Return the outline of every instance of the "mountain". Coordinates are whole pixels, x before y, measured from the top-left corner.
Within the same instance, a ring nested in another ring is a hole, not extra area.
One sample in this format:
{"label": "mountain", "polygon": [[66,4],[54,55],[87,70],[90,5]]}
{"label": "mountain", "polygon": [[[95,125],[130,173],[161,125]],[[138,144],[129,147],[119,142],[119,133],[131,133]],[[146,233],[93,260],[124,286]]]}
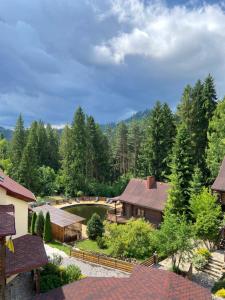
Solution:
{"label": "mountain", "polygon": [[[147,109],[143,111],[140,111],[134,114],[130,117],[122,121],[128,124],[129,123],[135,120],[141,120],[148,116],[151,110]],[[8,140],[10,140],[12,138],[13,130],[4,128],[0,126],[0,134],[1,134]],[[120,122],[110,122],[112,123],[104,124],[99,125],[104,132],[107,128],[112,128],[112,129],[116,127],[116,125]],[[61,135],[63,129],[58,129],[59,135]]]}
{"label": "mountain", "polygon": [[9,129],[7,129],[3,127],[0,126],[0,135],[2,135],[8,140],[10,140],[12,138],[13,130]]}
{"label": "mountain", "polygon": [[[148,116],[150,112],[150,109],[147,109],[143,111],[140,111],[134,114],[130,117],[124,120],[119,121],[122,122],[122,121],[126,123],[127,124],[128,124],[133,121],[137,121],[142,120]],[[107,129],[108,128],[112,128],[112,129],[116,127],[116,126],[119,122],[115,123],[117,122],[111,122],[113,123],[104,124],[100,125],[100,126],[103,131]]]}

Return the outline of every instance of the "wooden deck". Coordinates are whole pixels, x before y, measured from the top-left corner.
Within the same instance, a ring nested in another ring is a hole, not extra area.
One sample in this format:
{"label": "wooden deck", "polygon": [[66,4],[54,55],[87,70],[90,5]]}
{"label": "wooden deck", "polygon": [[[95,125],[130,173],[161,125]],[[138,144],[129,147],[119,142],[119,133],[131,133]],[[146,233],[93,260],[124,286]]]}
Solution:
{"label": "wooden deck", "polygon": [[120,214],[111,213],[111,212],[107,214],[107,219],[108,221],[120,224],[124,224],[128,222],[129,219],[125,217]]}

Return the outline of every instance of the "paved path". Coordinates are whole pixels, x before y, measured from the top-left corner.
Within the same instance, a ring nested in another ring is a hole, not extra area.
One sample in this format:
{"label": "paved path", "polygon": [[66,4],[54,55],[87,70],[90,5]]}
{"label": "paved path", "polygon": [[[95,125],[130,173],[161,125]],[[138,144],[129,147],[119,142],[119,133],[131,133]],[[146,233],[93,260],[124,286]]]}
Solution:
{"label": "paved path", "polygon": [[129,274],[121,271],[105,267],[95,264],[82,261],[72,257],[70,257],[62,251],[59,250],[55,248],[50,247],[49,245],[45,245],[45,248],[48,256],[52,257],[53,254],[58,254],[62,256],[63,260],[62,264],[66,266],[66,265],[73,264],[78,266],[81,270],[82,274],[91,277],[129,277]]}

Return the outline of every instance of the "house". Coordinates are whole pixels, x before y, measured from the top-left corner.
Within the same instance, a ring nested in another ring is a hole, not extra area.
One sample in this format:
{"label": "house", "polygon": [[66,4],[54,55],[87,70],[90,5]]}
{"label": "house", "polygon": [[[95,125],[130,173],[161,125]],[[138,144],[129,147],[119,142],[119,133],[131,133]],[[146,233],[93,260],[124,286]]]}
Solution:
{"label": "house", "polygon": [[[45,265],[48,261],[42,239],[40,237],[27,234],[28,228],[28,203],[35,200],[34,194],[7,176],[2,172],[0,172],[0,299],[4,299],[5,289],[6,283],[13,279],[17,274],[34,270],[36,275],[36,282],[38,288],[39,275],[38,268]],[[6,241],[9,237],[13,237],[14,252],[11,252],[6,246]]]}
{"label": "house", "polygon": [[44,205],[31,209],[38,214],[41,210],[45,216],[48,211],[50,215],[51,225],[51,226],[53,238],[62,242],[68,242],[80,239],[82,236],[82,223],[85,219],[79,216],[70,213],[58,208],[48,205]]}
{"label": "house", "polygon": [[[168,183],[156,181],[154,176],[149,176],[146,180],[140,179],[131,179],[123,193],[119,196],[111,199],[115,202],[115,206],[114,217],[111,211],[108,215],[108,219],[111,221],[123,222],[132,217],[136,218],[139,217],[143,217],[147,220],[153,224],[157,226],[162,222],[163,212],[165,208],[168,195],[168,191],[170,187]],[[116,204],[118,200],[122,204],[122,208],[119,216],[117,213]]]}
{"label": "house", "polygon": [[15,220],[16,232],[15,237],[18,237],[27,234],[28,230],[28,206],[29,202],[31,202],[36,201],[33,193],[24,187],[13,180],[8,176],[6,175],[1,171],[0,172],[0,205],[7,205],[11,204],[14,206],[15,210]]}
{"label": "house", "polygon": [[219,200],[221,203],[223,210],[225,210],[225,156],[220,167],[220,169],[218,175],[215,180],[212,186],[211,187],[212,190],[218,194],[219,198]]}
{"label": "house", "polygon": [[72,283],[44,294],[36,296],[35,300],[86,300],[90,299],[95,300],[125,300],[129,299],[136,300],[194,300],[208,300],[212,299],[210,291],[186,279],[181,276],[169,271],[140,266],[136,266],[129,278],[112,278],[90,277]]}

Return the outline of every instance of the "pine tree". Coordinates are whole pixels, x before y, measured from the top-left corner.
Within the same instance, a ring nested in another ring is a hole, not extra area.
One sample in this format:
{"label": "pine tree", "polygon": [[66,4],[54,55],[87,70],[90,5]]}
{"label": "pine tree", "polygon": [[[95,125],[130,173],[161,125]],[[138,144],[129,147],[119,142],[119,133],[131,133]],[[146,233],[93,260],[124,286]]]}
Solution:
{"label": "pine tree", "polygon": [[208,148],[206,153],[207,155],[207,160],[206,158],[208,168],[210,171],[210,182],[211,182],[215,179],[218,174],[219,168],[225,155],[225,97],[223,100],[219,102],[217,106],[213,116],[209,124],[208,135]]}
{"label": "pine tree", "polygon": [[30,129],[29,130],[29,134],[27,139],[27,143],[23,152],[22,158],[19,166],[18,173],[19,182],[29,189],[36,193],[39,191],[38,174],[38,147],[37,126],[38,126],[37,122],[33,122]]}
{"label": "pine tree", "polygon": [[44,229],[45,219],[42,211],[41,210],[37,216],[36,222],[35,225],[35,233],[40,236],[43,236]]}
{"label": "pine tree", "polygon": [[188,204],[190,193],[189,195],[190,189],[190,184],[192,177],[194,167],[193,162],[193,154],[192,143],[190,135],[186,124],[179,124],[178,130],[173,148],[172,169],[172,174],[170,178],[171,180],[171,189],[169,193],[169,197],[168,204],[169,208],[171,209],[173,213],[180,213],[184,212],[188,210]]}
{"label": "pine tree", "polygon": [[115,165],[115,170],[118,174],[119,175],[126,174],[128,171],[128,130],[126,124],[123,122],[122,122],[118,124],[116,130],[116,136],[114,153]]}
{"label": "pine tree", "polygon": [[12,163],[12,169],[10,170],[10,174],[16,181],[20,181],[19,175],[18,172],[19,167],[22,157],[26,142],[26,135],[24,126],[24,122],[21,114],[20,114],[17,120],[11,143],[10,159]]}
{"label": "pine tree", "polygon": [[97,151],[101,149],[98,149],[98,142],[97,138],[96,125],[93,117],[92,116],[88,116],[90,117],[87,117],[86,128],[86,147],[87,151],[86,154],[87,158],[86,163],[86,174],[87,178],[92,179],[97,177],[98,168],[97,161]]}
{"label": "pine tree", "polygon": [[140,153],[140,147],[142,140],[142,131],[140,126],[138,122],[134,121],[130,124],[128,132],[128,139],[129,159],[129,169],[135,177],[137,175],[138,167],[138,157]]}
{"label": "pine tree", "polygon": [[97,213],[94,213],[89,221],[88,220],[87,227],[87,234],[90,239],[95,240],[98,238],[96,237],[102,237],[102,236],[104,232],[104,226],[102,221],[100,217]]}
{"label": "pine tree", "polygon": [[38,137],[37,144],[37,148],[38,156],[37,154],[38,160],[38,166],[48,165],[48,158],[49,150],[47,146],[47,136],[45,127],[43,122],[41,121],[40,120],[37,124],[37,129],[36,127],[37,133],[37,139]]}
{"label": "pine tree", "polygon": [[194,171],[191,182],[190,183],[190,195],[195,194],[196,194],[200,193],[203,187],[204,180],[202,174],[202,173],[199,167],[197,165],[194,169]]}
{"label": "pine tree", "polygon": [[32,215],[31,224],[30,231],[33,236],[35,233],[35,227],[37,216],[36,212],[33,212]]}
{"label": "pine tree", "polygon": [[49,212],[46,213],[46,214],[44,226],[44,231],[43,238],[46,243],[50,242],[52,239],[51,223],[50,216]]}
{"label": "pine tree", "polygon": [[170,109],[167,104],[162,104],[158,101],[155,106],[151,112],[149,117],[147,120],[146,130],[145,137],[142,147],[140,161],[141,159],[141,172],[144,177],[148,175],[155,175],[158,180],[164,180],[170,172],[169,163],[169,159],[171,152],[175,134],[175,130],[174,119],[173,115]]}
{"label": "pine tree", "polygon": [[46,165],[51,167],[52,168],[56,171],[59,169],[59,136],[56,130],[52,128],[50,124],[47,124],[46,129],[47,141],[47,145],[46,147],[48,151],[47,160],[47,161]]}
{"label": "pine tree", "polygon": [[209,120],[212,118],[212,117],[217,104],[217,96],[214,81],[213,77],[209,74],[206,78],[204,82],[203,95],[204,101],[205,115],[208,121]]}
{"label": "pine tree", "polygon": [[193,120],[192,111],[192,99],[191,97],[192,93],[192,89],[190,85],[187,85],[184,89],[183,96],[182,94],[181,102],[178,106],[177,111],[179,122],[185,122],[187,126],[187,127],[190,131],[192,127],[192,118]]}

